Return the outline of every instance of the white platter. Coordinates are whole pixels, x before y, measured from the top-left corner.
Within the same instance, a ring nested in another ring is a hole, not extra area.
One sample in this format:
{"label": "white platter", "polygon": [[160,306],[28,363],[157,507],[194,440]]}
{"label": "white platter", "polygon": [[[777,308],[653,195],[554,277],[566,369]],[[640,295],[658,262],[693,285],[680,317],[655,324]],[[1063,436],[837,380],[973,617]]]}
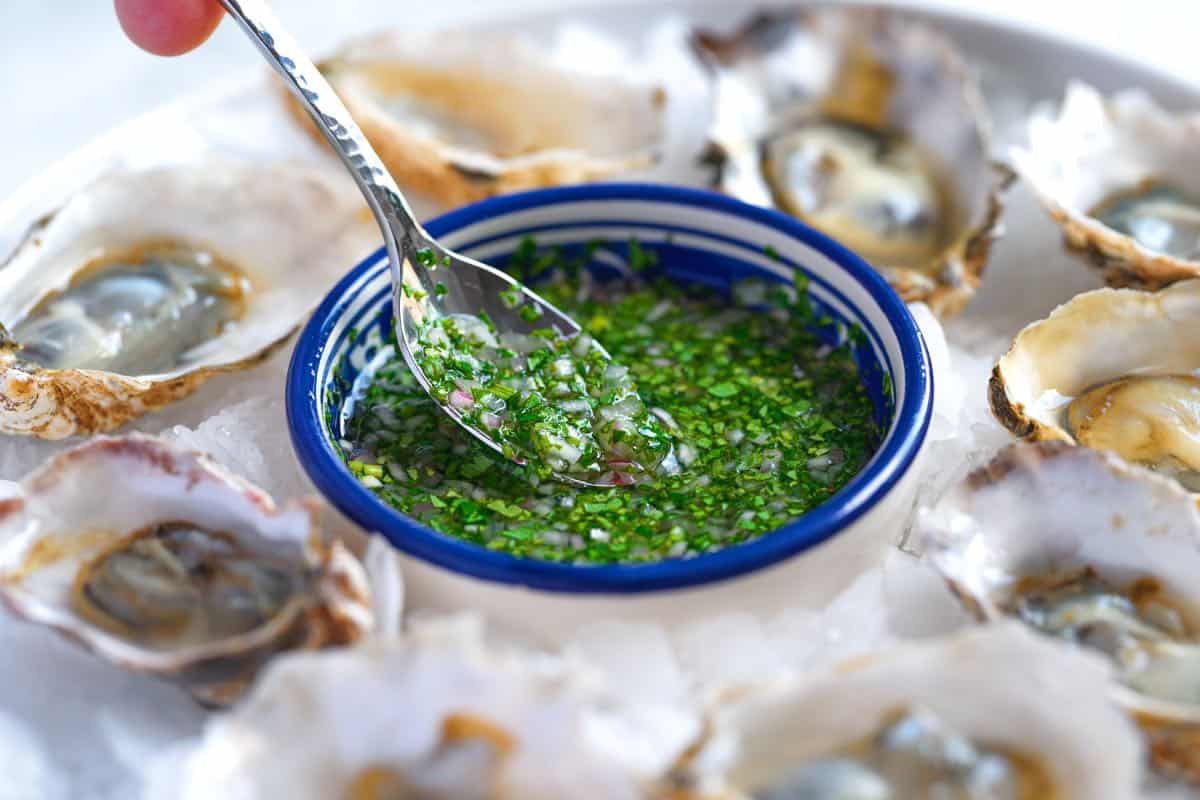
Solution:
{"label": "white platter", "polygon": [[[178,692],[100,664],[49,634],[0,617],[0,764],[4,769],[0,797],[135,797],[143,767],[175,743],[199,732],[205,716]],[[953,364],[942,362],[936,376],[941,416],[935,425],[927,496],[1009,437],[986,417],[985,381],[990,362],[1018,329],[1076,293],[1097,286],[1098,279],[1061,251],[1058,234],[1020,185],[1008,194],[1007,236],[996,248],[981,291],[966,313],[946,327]],[[7,252],[27,226],[97,174],[115,166],[148,166],[213,154],[258,160],[296,160],[337,169],[326,153],[290,122],[264,74],[218,85],[126,123],[40,174],[0,205],[0,252]],[[1068,78],[1079,77],[1107,92],[1138,85],[1169,107],[1200,107],[1200,92],[1180,82],[1096,50],[1024,30],[952,16],[926,15],[956,40],[980,72],[1002,147],[1019,133],[1019,123],[1033,103],[1058,98]],[[564,48],[575,52],[594,43],[586,31],[600,31],[635,48],[644,45],[654,53],[654,64],[667,71],[671,100],[668,157],[646,179],[703,185],[705,174],[693,161],[703,139],[707,106],[705,78],[683,49],[672,47],[688,22],[727,30],[753,11],[756,6],[716,1],[547,13],[490,25],[552,42],[567,29]],[[215,379],[194,397],[136,424],[137,430],[166,431],[205,450],[278,495],[291,496],[307,487],[289,448],[280,405],[286,354],[246,374]],[[959,623],[946,599],[898,553],[886,568],[856,584],[858,608],[832,610],[807,628],[844,647],[846,638],[865,648],[898,634],[929,634]],[[0,443],[0,479],[15,479],[63,445],[9,440]],[[668,643],[681,663],[703,649],[704,625],[678,635],[643,629],[626,639]],[[780,626],[755,626],[743,648],[770,648]],[[580,631],[577,647],[596,648],[612,631]],[[783,664],[778,650],[756,661],[758,667]],[[221,413],[237,403],[245,403],[238,414]],[[420,596],[409,596],[410,606],[420,608]],[[709,620],[709,630],[729,621]]]}

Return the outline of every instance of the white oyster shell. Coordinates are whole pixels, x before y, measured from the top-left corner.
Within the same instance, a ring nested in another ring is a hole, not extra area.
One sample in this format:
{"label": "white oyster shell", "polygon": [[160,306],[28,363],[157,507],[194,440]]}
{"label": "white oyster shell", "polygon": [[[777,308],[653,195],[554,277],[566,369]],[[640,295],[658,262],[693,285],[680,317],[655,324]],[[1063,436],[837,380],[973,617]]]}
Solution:
{"label": "white oyster shell", "polygon": [[360,800],[392,798],[374,788],[387,777],[427,789],[423,797],[539,800],[637,800],[700,732],[697,714],[673,706],[629,703],[580,663],[554,656],[487,647],[476,618],[416,620],[402,640],[376,640],[349,650],[287,656],[272,664],[250,696],[232,713],[210,723],[200,744],[184,758],[181,770],[170,764],[149,796],[155,800],[221,797],[235,799],[285,797],[295,800],[353,797]]}
{"label": "white oyster shell", "polygon": [[123,374],[87,369],[48,369],[22,359],[18,343],[0,336],[0,432],[50,439],[107,431],[185,395],[216,373],[244,368],[264,358],[295,331],[334,281],[375,246],[377,237],[360,198],[350,186],[311,169],[281,165],[262,167],[228,161],[109,173],[79,191],[64,206],[35,227],[0,270],[0,322],[11,331],[43,298],[63,288],[97,257],[164,243],[213,253],[245,274],[251,284],[241,319],[188,353],[186,365],[161,374]]}
{"label": "white oyster shell", "polygon": [[[1010,445],[986,466],[972,474],[917,520],[915,539],[967,609],[984,622],[1006,616],[1001,608],[1020,579],[1069,575],[1089,566],[1114,585],[1148,577],[1160,585],[1165,595],[1200,615],[1200,516],[1195,499],[1174,481],[1127,463],[1113,455],[1057,442]],[[1148,731],[1153,758],[1161,766],[1200,777],[1200,705],[1156,699],[1114,683],[1108,691],[1119,705],[1135,715]]]}
{"label": "white oyster shell", "polygon": [[896,712],[915,707],[928,711],[947,726],[975,743],[1029,758],[1047,771],[1062,800],[1126,800],[1135,796],[1140,775],[1141,747],[1134,727],[1105,698],[1107,671],[1101,660],[1029,634],[1018,625],[1004,624],[968,631],[943,640],[901,646],[892,651],[853,660],[823,674],[800,677],[730,704],[716,715],[713,737],[689,769],[695,797],[707,800],[744,800],[768,787],[808,761],[823,758],[868,739]]}
{"label": "white oyster shell", "polygon": [[943,247],[920,266],[890,263],[862,252],[907,301],[924,301],[941,318],[959,312],[977,288],[994,239],[1000,235],[1001,195],[1012,177],[991,160],[989,127],[978,86],[951,42],[935,31],[895,13],[881,9],[807,8],[761,14],[727,37],[700,31],[693,36],[693,47],[714,72],[713,115],[707,158],[717,167],[716,187],[755,205],[777,206],[764,166],[763,141],[815,119],[846,120],[874,130],[903,133],[940,168],[941,176],[952,188],[951,202],[956,212]]}
{"label": "white oyster shell", "polygon": [[[181,684],[205,703],[224,704],[236,698],[263,663],[282,649],[344,643],[358,639],[374,627],[365,574],[361,565],[340,543],[328,540],[315,525],[317,508],[311,500],[278,508],[269,496],[200,455],[174,447],[155,437],[134,434],[123,437],[99,437],[58,455],[21,482],[15,495],[0,501],[0,599],[18,617],[53,628],[107,660],[130,669],[147,672]],[[162,644],[136,641],[80,614],[75,599],[81,569],[138,532],[166,523],[181,523],[230,536],[246,554],[293,566],[304,580],[293,588],[285,604],[258,627],[230,637]]]}
{"label": "white oyster shell", "polygon": [[[1083,293],[1055,309],[1047,318],[1025,327],[995,367],[989,382],[989,397],[993,413],[1012,433],[1026,439],[1076,442],[1067,417],[1071,402],[1089,390],[1126,377],[1194,376],[1200,368],[1200,280],[1189,280],[1152,293],[1128,289],[1102,289]],[[1200,419],[1187,419],[1186,409],[1157,409],[1148,405],[1129,428],[1129,446],[1112,448],[1124,453],[1134,451],[1136,442],[1153,436],[1152,425],[1200,434]]]}
{"label": "white oyster shell", "polygon": [[1184,278],[1200,277],[1200,262],[1157,252],[1089,215],[1090,211],[1114,193],[1133,189],[1146,180],[1166,179],[1179,190],[1200,198],[1200,113],[1175,114],[1160,107],[1142,90],[1127,90],[1107,98],[1087,84],[1076,82],[1069,85],[1060,107],[1055,111],[1045,110],[1030,117],[1026,146],[1013,148],[1009,156],[1016,170],[1037,195],[1046,211],[1063,230],[1068,247],[1085,255],[1091,263],[1103,270],[1109,285],[1156,288]]}
{"label": "white oyster shell", "polygon": [[[320,63],[321,69],[399,183],[453,206],[499,193],[595,179],[653,164],[661,144],[665,96],[661,89],[612,76],[598,76],[566,67],[540,54],[532,43],[519,38],[448,31],[432,34],[393,30],[346,43],[336,54]],[[317,136],[304,111],[289,97],[289,108]]]}

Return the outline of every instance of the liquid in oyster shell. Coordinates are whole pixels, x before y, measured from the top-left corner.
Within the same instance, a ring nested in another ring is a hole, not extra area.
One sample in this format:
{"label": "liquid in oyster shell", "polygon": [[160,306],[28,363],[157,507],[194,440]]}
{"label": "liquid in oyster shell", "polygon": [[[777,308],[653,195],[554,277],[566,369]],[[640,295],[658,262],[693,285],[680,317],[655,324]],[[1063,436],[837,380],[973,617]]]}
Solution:
{"label": "liquid in oyster shell", "polygon": [[1153,177],[1143,181],[1133,188],[1114,192],[1091,209],[1087,214],[1110,228],[1130,237],[1147,249],[1181,259],[1200,260],[1200,199],[1191,197],[1166,182]]}
{"label": "liquid in oyster shell", "polygon": [[1056,793],[1049,777],[1033,758],[991,749],[947,728],[934,714],[919,708],[895,711],[877,734],[827,757],[803,765],[752,795],[753,800],[888,800],[892,798],[943,798],[947,800],[1052,800]]}
{"label": "liquid in oyster shell", "polygon": [[249,553],[229,534],[207,531],[194,525],[180,522],[162,524],[137,532],[82,567],[75,580],[73,604],[80,616],[123,638],[145,646],[164,649],[184,647],[247,634],[267,624],[310,582],[301,567]]}
{"label": "liquid in oyster shell", "polygon": [[188,365],[193,350],[222,334],[242,317],[251,282],[240,270],[210,253],[172,244],[158,244],[100,257],[74,275],[67,286],[44,297],[14,326],[12,337],[21,344],[20,358],[53,369],[93,369],[128,375],[162,374]]}
{"label": "liquid in oyster shell", "polygon": [[1040,631],[1104,653],[1114,663],[1117,679],[1130,688],[1152,698],[1174,702],[1200,704],[1200,644],[1184,610],[1165,594],[1153,578],[1141,578],[1121,588],[1089,567],[1065,576],[1024,578],[1017,584],[1005,609]]}
{"label": "liquid in oyster shell", "polygon": [[954,227],[955,209],[952,187],[943,180],[933,158],[903,134],[823,117],[770,139],[763,144],[763,167],[776,203],[785,211],[817,227],[878,265],[926,270],[947,245]]}

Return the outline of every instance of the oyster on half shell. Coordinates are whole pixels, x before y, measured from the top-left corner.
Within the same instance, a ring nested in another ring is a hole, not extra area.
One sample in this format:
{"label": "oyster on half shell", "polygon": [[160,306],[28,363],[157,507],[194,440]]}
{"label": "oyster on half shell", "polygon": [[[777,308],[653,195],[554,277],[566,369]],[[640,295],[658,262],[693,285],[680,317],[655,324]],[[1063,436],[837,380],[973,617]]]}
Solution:
{"label": "oyster on half shell", "polygon": [[278,508],[269,496],[196,453],[181,450],[153,437],[135,434],[119,438],[99,437],[58,455],[21,482],[17,496],[0,502],[0,600],[19,617],[53,628],[110,662],[177,682],[205,704],[224,705],[236,699],[263,664],[279,651],[353,642],[374,627],[363,566],[339,543],[326,538],[316,526],[316,507],[308,502]]}
{"label": "oyster on half shell", "polygon": [[794,800],[798,798],[953,798],[1033,800],[1126,800],[1136,795],[1142,750],[1134,727],[1105,699],[1106,669],[1098,659],[1040,639],[1012,624],[964,632],[947,639],[902,647],[842,664],[824,674],[804,676],[752,693],[717,710],[710,739],[677,778],[687,800]]}
{"label": "oyster on half shell", "polygon": [[292,166],[263,167],[216,162],[109,173],[76,193],[64,206],[36,225],[0,270],[0,432],[54,439],[106,431],[190,393],[213,374],[253,366],[294,332],[338,275],[370,251],[378,238],[356,193],[319,172]]}
{"label": "oyster on half shell", "polygon": [[673,703],[634,703],[581,662],[555,655],[503,648],[487,642],[475,618],[415,619],[402,639],[377,639],[357,648],[290,655],[272,664],[251,693],[233,712],[211,721],[199,746],[187,755],[181,768],[171,764],[161,794],[150,792],[150,800],[204,800],[215,797],[285,797],[291,800],[632,800],[641,798],[700,732],[700,713]]}
{"label": "oyster on half shell", "polygon": [[841,241],[878,268],[906,301],[924,301],[941,317],[959,312],[977,287],[993,241],[1000,232],[1001,194],[1011,178],[990,160],[988,127],[979,91],[952,45],[936,32],[889,12],[869,9],[816,8],[760,14],[729,38],[702,32],[693,35],[693,47],[714,73],[714,116],[706,157],[717,166],[717,187],[753,204],[778,207]]}
{"label": "oyster on half shell", "polygon": [[1195,781],[1200,780],[1200,589],[1200,517],[1194,497],[1172,481],[1106,453],[1058,442],[1009,445],[989,465],[977,470],[917,521],[916,541],[967,609],[983,622],[1013,617],[1044,634],[1105,655],[1113,665],[1111,697],[1144,726],[1156,766]]}
{"label": "oyster on half shell", "polygon": [[1026,326],[994,368],[989,384],[989,402],[997,419],[1018,437],[1034,440],[1061,440],[1115,452],[1128,460],[1172,476],[1194,491],[1200,491],[1200,280],[1190,280],[1150,293],[1127,289],[1101,289],[1081,294],[1054,310],[1047,319]]}
{"label": "oyster on half shell", "polygon": [[[393,30],[349,42],[318,65],[397,181],[450,206],[505,192],[591,180],[651,165],[656,159],[663,135],[664,91],[619,78],[574,71],[540,54],[532,44],[516,37],[480,36],[463,32],[420,33]],[[289,97],[287,106],[314,136],[321,137],[298,104]]]}
{"label": "oyster on half shell", "polygon": [[1200,117],[1199,113],[1175,114],[1161,108],[1142,90],[1125,91],[1107,98],[1089,85],[1072,83],[1058,111],[1035,114],[1029,121],[1026,146],[1013,148],[1010,157],[1017,171],[1035,192],[1048,214],[1063,231],[1066,245],[1102,270],[1109,285],[1157,288],[1182,279],[1200,277]]}

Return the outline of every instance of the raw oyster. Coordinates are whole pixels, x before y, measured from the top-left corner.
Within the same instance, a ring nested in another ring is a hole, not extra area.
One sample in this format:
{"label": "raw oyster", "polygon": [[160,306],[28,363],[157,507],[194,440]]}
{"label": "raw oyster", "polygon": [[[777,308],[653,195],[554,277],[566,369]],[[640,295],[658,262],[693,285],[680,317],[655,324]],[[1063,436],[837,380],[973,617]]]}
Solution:
{"label": "raw oyster", "polygon": [[378,234],[371,229],[359,197],[321,173],[297,167],[259,167],[218,162],[107,174],[85,188],[31,231],[0,271],[0,347],[0,432],[54,439],[109,430],[186,395],[215,373],[245,368],[264,358],[296,329],[334,280],[373,247]]}
{"label": "raw oyster", "polygon": [[455,617],[413,620],[404,639],[382,640],[335,652],[291,655],[274,662],[238,709],[210,723],[202,742],[178,764],[166,764],[161,793],[149,792],[151,800],[187,800],[217,797],[286,797],[290,800],[392,800],[398,798],[473,800],[634,800],[643,796],[701,730],[699,713],[668,703],[632,703],[580,663],[556,656],[488,646],[476,619]]}
{"label": "raw oyster", "polygon": [[1029,121],[1027,146],[1012,149],[1011,158],[1016,169],[1029,184],[1054,222],[1062,228],[1067,246],[1103,270],[1108,285],[1157,288],[1182,279],[1200,277],[1200,114],[1175,115],[1161,108],[1143,91],[1127,91],[1106,98],[1089,85],[1071,83],[1058,112],[1035,114]]}
{"label": "raw oyster", "polygon": [[1188,488],[1200,491],[1200,378],[1200,280],[1181,282],[1152,294],[1129,289],[1101,289],[1079,295],[1053,311],[1048,318],[1026,327],[994,368],[989,385],[989,399],[996,418],[1017,436],[1034,440],[1061,440],[1113,451],[1128,460],[1175,477]]}
{"label": "raw oyster", "polygon": [[967,609],[983,622],[1013,616],[1040,632],[1107,655],[1114,666],[1112,697],[1146,727],[1155,763],[1200,781],[1200,750],[1186,743],[1200,741],[1200,586],[1200,515],[1194,498],[1174,482],[1108,454],[1059,442],[1012,445],[958,486],[917,523],[917,541]]}
{"label": "raw oyster", "polygon": [[[1141,750],[1135,728],[1105,699],[1106,669],[1098,659],[1034,637],[1013,623],[962,633],[950,639],[905,647],[874,657],[861,657],[821,675],[806,676],[739,700],[717,713],[712,738],[678,777],[687,797],[708,800],[795,800],[801,798],[890,798],[897,797],[1014,798],[1018,800],[1127,800],[1135,795],[1140,773]],[[1062,724],[1064,709],[1070,709],[1069,724]]]}
{"label": "raw oyster", "polygon": [[21,482],[18,496],[0,502],[0,599],[19,617],[51,627],[115,664],[177,682],[206,704],[221,705],[234,701],[264,662],[281,650],[349,643],[373,628],[365,575],[359,562],[337,542],[327,540],[315,526],[316,507],[300,502],[280,509],[267,495],[198,454],[174,448],[157,438],[135,434],[119,438],[99,437],[59,455]]}
{"label": "raw oyster", "polygon": [[717,167],[717,187],[748,202],[780,208],[833,236],[879,268],[906,301],[924,301],[941,317],[957,313],[974,293],[1000,225],[1001,194],[1011,177],[990,161],[988,128],[979,91],[950,43],[936,33],[886,10],[806,9],[762,15],[728,38],[706,33],[695,33],[692,45],[715,74],[714,113],[707,156]]}
{"label": "raw oyster", "polygon": [[[394,30],[346,43],[338,52],[318,65],[394,176],[401,183],[448,205],[458,205],[503,192],[591,180],[650,165],[656,160],[663,133],[662,109],[666,100],[662,89],[570,70],[543,56],[522,39],[449,32],[430,34]],[[305,112],[289,97],[287,103],[297,118],[319,139]]]}

